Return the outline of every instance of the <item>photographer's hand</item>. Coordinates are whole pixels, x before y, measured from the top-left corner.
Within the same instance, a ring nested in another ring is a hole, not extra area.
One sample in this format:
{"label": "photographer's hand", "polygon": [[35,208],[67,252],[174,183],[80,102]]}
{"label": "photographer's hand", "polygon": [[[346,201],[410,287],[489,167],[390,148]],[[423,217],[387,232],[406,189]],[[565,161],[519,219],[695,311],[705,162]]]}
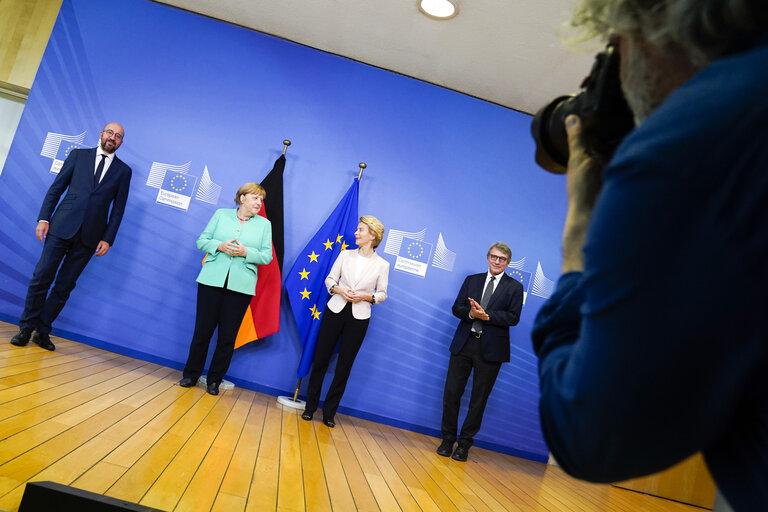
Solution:
{"label": "photographer's hand", "polygon": [[581,122],[577,115],[570,115],[565,119],[569,148],[569,156],[567,174],[567,193],[569,204],[563,234],[563,258],[562,273],[584,270],[584,260],[583,247],[585,242],[586,234],[596,200],[602,186],[602,173],[603,165],[586,152]]}

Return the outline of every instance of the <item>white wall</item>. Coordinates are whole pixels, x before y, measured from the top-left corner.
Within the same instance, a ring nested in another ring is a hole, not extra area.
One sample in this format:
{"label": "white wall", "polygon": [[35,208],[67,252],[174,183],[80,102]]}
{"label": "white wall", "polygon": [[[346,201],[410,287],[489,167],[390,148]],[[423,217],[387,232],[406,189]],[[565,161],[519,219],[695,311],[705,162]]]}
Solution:
{"label": "white wall", "polygon": [[0,92],[0,175],[2,172],[10,146],[19,123],[25,103],[22,99],[12,96]]}

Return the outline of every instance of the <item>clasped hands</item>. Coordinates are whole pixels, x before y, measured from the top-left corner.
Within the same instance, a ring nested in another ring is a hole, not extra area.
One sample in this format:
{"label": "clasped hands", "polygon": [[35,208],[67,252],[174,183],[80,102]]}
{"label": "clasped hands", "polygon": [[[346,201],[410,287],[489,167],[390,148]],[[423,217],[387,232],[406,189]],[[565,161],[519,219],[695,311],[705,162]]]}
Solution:
{"label": "clasped hands", "polygon": [[476,319],[484,321],[488,321],[490,317],[485,311],[479,303],[470,297],[468,297],[469,302],[471,307],[470,312],[470,317]]}
{"label": "clasped hands", "polygon": [[221,242],[218,247],[218,251],[223,252],[231,256],[236,257],[245,257],[247,253],[247,250],[245,246],[239,243],[238,239],[232,239],[230,240]]}
{"label": "clasped hands", "polygon": [[372,295],[368,293],[354,290],[337,285],[336,285],[334,289],[334,293],[342,296],[346,301],[350,302],[355,303],[363,301],[370,302],[372,299]]}

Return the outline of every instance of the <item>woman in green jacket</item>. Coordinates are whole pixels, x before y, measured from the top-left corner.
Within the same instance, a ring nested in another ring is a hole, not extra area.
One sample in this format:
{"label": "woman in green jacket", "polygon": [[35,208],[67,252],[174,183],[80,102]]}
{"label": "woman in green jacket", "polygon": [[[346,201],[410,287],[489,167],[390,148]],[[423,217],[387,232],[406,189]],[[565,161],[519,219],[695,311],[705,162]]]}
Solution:
{"label": "woman in green jacket", "polygon": [[257,265],[268,264],[273,258],[271,224],[266,218],[257,215],[263,205],[265,190],[257,183],[245,183],[237,192],[235,199],[238,209],[220,209],[216,211],[197,241],[197,247],[207,253],[202,269],[197,278],[198,285],[195,327],[187,361],[179,385],[183,387],[190,387],[196,384],[202,373],[213,331],[218,327],[218,337],[207,378],[207,392],[213,395],[219,394],[219,386],[231,362],[237,333],[242,320],[254,294],[257,280]]}

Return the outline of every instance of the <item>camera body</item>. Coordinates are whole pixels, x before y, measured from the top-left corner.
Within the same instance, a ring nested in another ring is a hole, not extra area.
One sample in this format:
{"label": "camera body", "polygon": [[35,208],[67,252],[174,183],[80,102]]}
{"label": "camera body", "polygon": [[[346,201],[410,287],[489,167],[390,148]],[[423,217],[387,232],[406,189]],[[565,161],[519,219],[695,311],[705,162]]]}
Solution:
{"label": "camera body", "polygon": [[534,117],[531,127],[532,134],[536,144],[536,154],[535,159],[538,165],[550,172],[561,174],[566,172],[569,153],[564,121],[568,115],[575,114],[581,119],[585,137],[587,151],[592,155],[607,161],[623,139],[634,127],[634,118],[622,93],[619,74],[619,54],[614,45],[610,44],[596,55],[595,62],[589,74],[581,84],[582,91],[575,95],[560,96],[539,110]]}

